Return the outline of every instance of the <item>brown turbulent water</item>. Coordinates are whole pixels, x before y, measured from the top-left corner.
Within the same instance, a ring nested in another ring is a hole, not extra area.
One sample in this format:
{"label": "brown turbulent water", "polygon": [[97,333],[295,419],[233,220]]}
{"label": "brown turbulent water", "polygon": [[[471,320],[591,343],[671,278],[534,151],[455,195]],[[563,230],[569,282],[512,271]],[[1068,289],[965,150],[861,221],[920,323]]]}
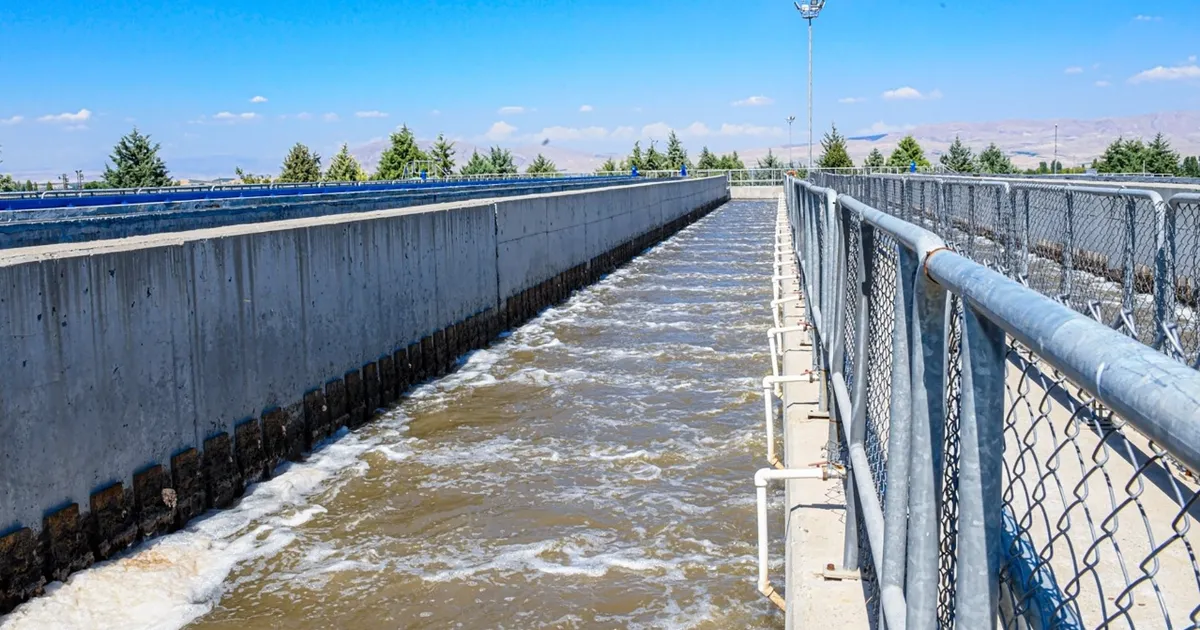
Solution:
{"label": "brown turbulent water", "polygon": [[6,619],[7,627],[281,628],[772,628],[781,620],[755,591],[753,476],[763,453],[756,383],[765,371],[774,202],[733,202],[489,347],[467,356],[454,374],[415,389],[407,399],[358,433],[345,434],[249,493],[235,509],[210,515],[181,532],[143,546],[124,559],[84,572]]}

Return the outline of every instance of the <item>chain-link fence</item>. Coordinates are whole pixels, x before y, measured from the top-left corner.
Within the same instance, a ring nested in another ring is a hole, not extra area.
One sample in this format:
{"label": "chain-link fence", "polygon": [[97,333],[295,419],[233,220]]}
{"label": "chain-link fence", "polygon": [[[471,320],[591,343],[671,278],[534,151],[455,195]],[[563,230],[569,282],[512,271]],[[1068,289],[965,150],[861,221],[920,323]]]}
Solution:
{"label": "chain-link fence", "polygon": [[953,178],[845,175],[814,172],[816,183],[842,191],[859,191],[866,203],[941,235],[949,247],[1154,348],[1200,370],[1200,322],[1197,318],[1199,269],[1196,250],[1200,231],[1200,194],[1178,194],[1167,203],[1157,192],[1133,189]]}
{"label": "chain-link fence", "polygon": [[[843,425],[848,474],[848,554],[861,568],[869,609],[879,626],[976,628],[1193,627],[1200,622],[1200,568],[1190,527],[1200,513],[1195,472],[1200,462],[1200,373],[1146,344],[1139,323],[1162,321],[1160,286],[1152,276],[1139,282],[1139,265],[1162,258],[1162,239],[1172,242],[1175,274],[1196,274],[1200,196],[1176,198],[1168,208],[1149,198],[1099,191],[1051,189],[860,177],[844,180],[871,203],[793,179],[787,197],[819,368],[825,371],[830,412]],[[1052,267],[1035,250],[1053,250],[1056,242],[1064,251]],[[1087,295],[1100,302],[1098,315],[1079,303]],[[1177,305],[1175,325],[1196,327]],[[1138,236],[1143,227],[1156,235],[1153,248]],[[1162,223],[1175,226],[1175,232],[1157,231]]]}

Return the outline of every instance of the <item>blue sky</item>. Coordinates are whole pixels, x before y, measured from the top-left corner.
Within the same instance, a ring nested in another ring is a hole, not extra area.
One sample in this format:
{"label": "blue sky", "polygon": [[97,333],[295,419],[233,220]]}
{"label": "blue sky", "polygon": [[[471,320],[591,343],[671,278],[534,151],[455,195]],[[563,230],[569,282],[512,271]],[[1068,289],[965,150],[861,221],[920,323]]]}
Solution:
{"label": "blue sky", "polygon": [[[804,22],[784,0],[616,2],[505,0],[486,2],[417,2],[288,0],[156,2],[125,0],[66,0],[49,9],[38,1],[0,2],[0,141],[4,172],[25,173],[100,170],[114,142],[134,125],[153,136],[176,173],[203,164],[277,165],[290,145],[300,140],[329,156],[342,141],[359,146],[407,122],[422,139],[441,133],[475,143],[521,145],[547,137],[557,145],[597,152],[626,151],[636,137],[664,138],[668,128],[678,129],[693,152],[705,144],[721,151],[786,143],[786,115],[796,114],[795,142],[804,142],[806,44]],[[1096,118],[1200,108],[1200,39],[1200,3],[1190,0],[1139,3],[1073,0],[1046,2],[831,0],[816,24],[816,128],[835,122],[850,135],[925,123],[1023,118]]]}

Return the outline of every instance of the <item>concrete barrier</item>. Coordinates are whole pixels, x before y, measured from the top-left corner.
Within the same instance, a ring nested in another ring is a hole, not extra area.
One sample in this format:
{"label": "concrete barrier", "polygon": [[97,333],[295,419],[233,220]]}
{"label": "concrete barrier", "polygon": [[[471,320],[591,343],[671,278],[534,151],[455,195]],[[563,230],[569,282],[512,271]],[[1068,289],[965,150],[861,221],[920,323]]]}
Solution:
{"label": "concrete barrier", "polygon": [[724,178],[708,178],[319,217],[0,252],[0,419],[0,613],[41,592],[44,586],[140,540],[178,528],[207,509],[230,506],[248,484],[270,475],[277,464],[296,458],[342,426],[357,427],[416,382],[448,371],[460,354],[484,346],[505,328],[517,325],[710,211],[728,198]]}
{"label": "concrete barrier", "polygon": [[[474,199],[496,198],[634,184],[637,179],[621,177],[550,180],[492,186],[468,185],[460,186],[412,187],[400,190],[360,190],[350,189],[327,193],[284,196],[207,199],[185,201],[57,208],[0,212],[0,249],[16,248],[68,242],[82,242],[232,225],[388,209]],[[72,202],[73,198],[62,198],[63,203]]]}

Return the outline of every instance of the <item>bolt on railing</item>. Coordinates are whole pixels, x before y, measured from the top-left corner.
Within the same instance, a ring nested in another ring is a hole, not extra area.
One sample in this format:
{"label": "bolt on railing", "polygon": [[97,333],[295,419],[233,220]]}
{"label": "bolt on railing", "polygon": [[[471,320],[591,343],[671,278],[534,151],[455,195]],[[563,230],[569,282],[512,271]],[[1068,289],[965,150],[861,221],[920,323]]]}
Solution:
{"label": "bolt on railing", "polygon": [[[923,190],[912,181],[847,178],[848,187],[889,210],[792,178],[785,190],[808,321],[813,326],[815,370],[825,372],[830,414],[847,427],[843,447],[848,455],[846,568],[861,568],[873,613],[888,627],[1084,627],[1105,626],[1190,627],[1200,621],[1200,570],[1190,529],[1200,510],[1195,472],[1200,469],[1200,372],[1007,276],[1031,237],[1004,220],[1018,187],[988,185],[962,191],[943,181]],[[929,230],[940,225],[951,230],[964,221],[967,233],[952,245]],[[983,265],[958,253],[970,240],[991,263]],[[1108,194],[1076,189],[1067,195],[1109,200]],[[1200,198],[1183,197],[1169,207],[1190,209]],[[1133,237],[1121,245],[1127,260],[1140,242]],[[1118,195],[1122,210],[1136,196]]]}

